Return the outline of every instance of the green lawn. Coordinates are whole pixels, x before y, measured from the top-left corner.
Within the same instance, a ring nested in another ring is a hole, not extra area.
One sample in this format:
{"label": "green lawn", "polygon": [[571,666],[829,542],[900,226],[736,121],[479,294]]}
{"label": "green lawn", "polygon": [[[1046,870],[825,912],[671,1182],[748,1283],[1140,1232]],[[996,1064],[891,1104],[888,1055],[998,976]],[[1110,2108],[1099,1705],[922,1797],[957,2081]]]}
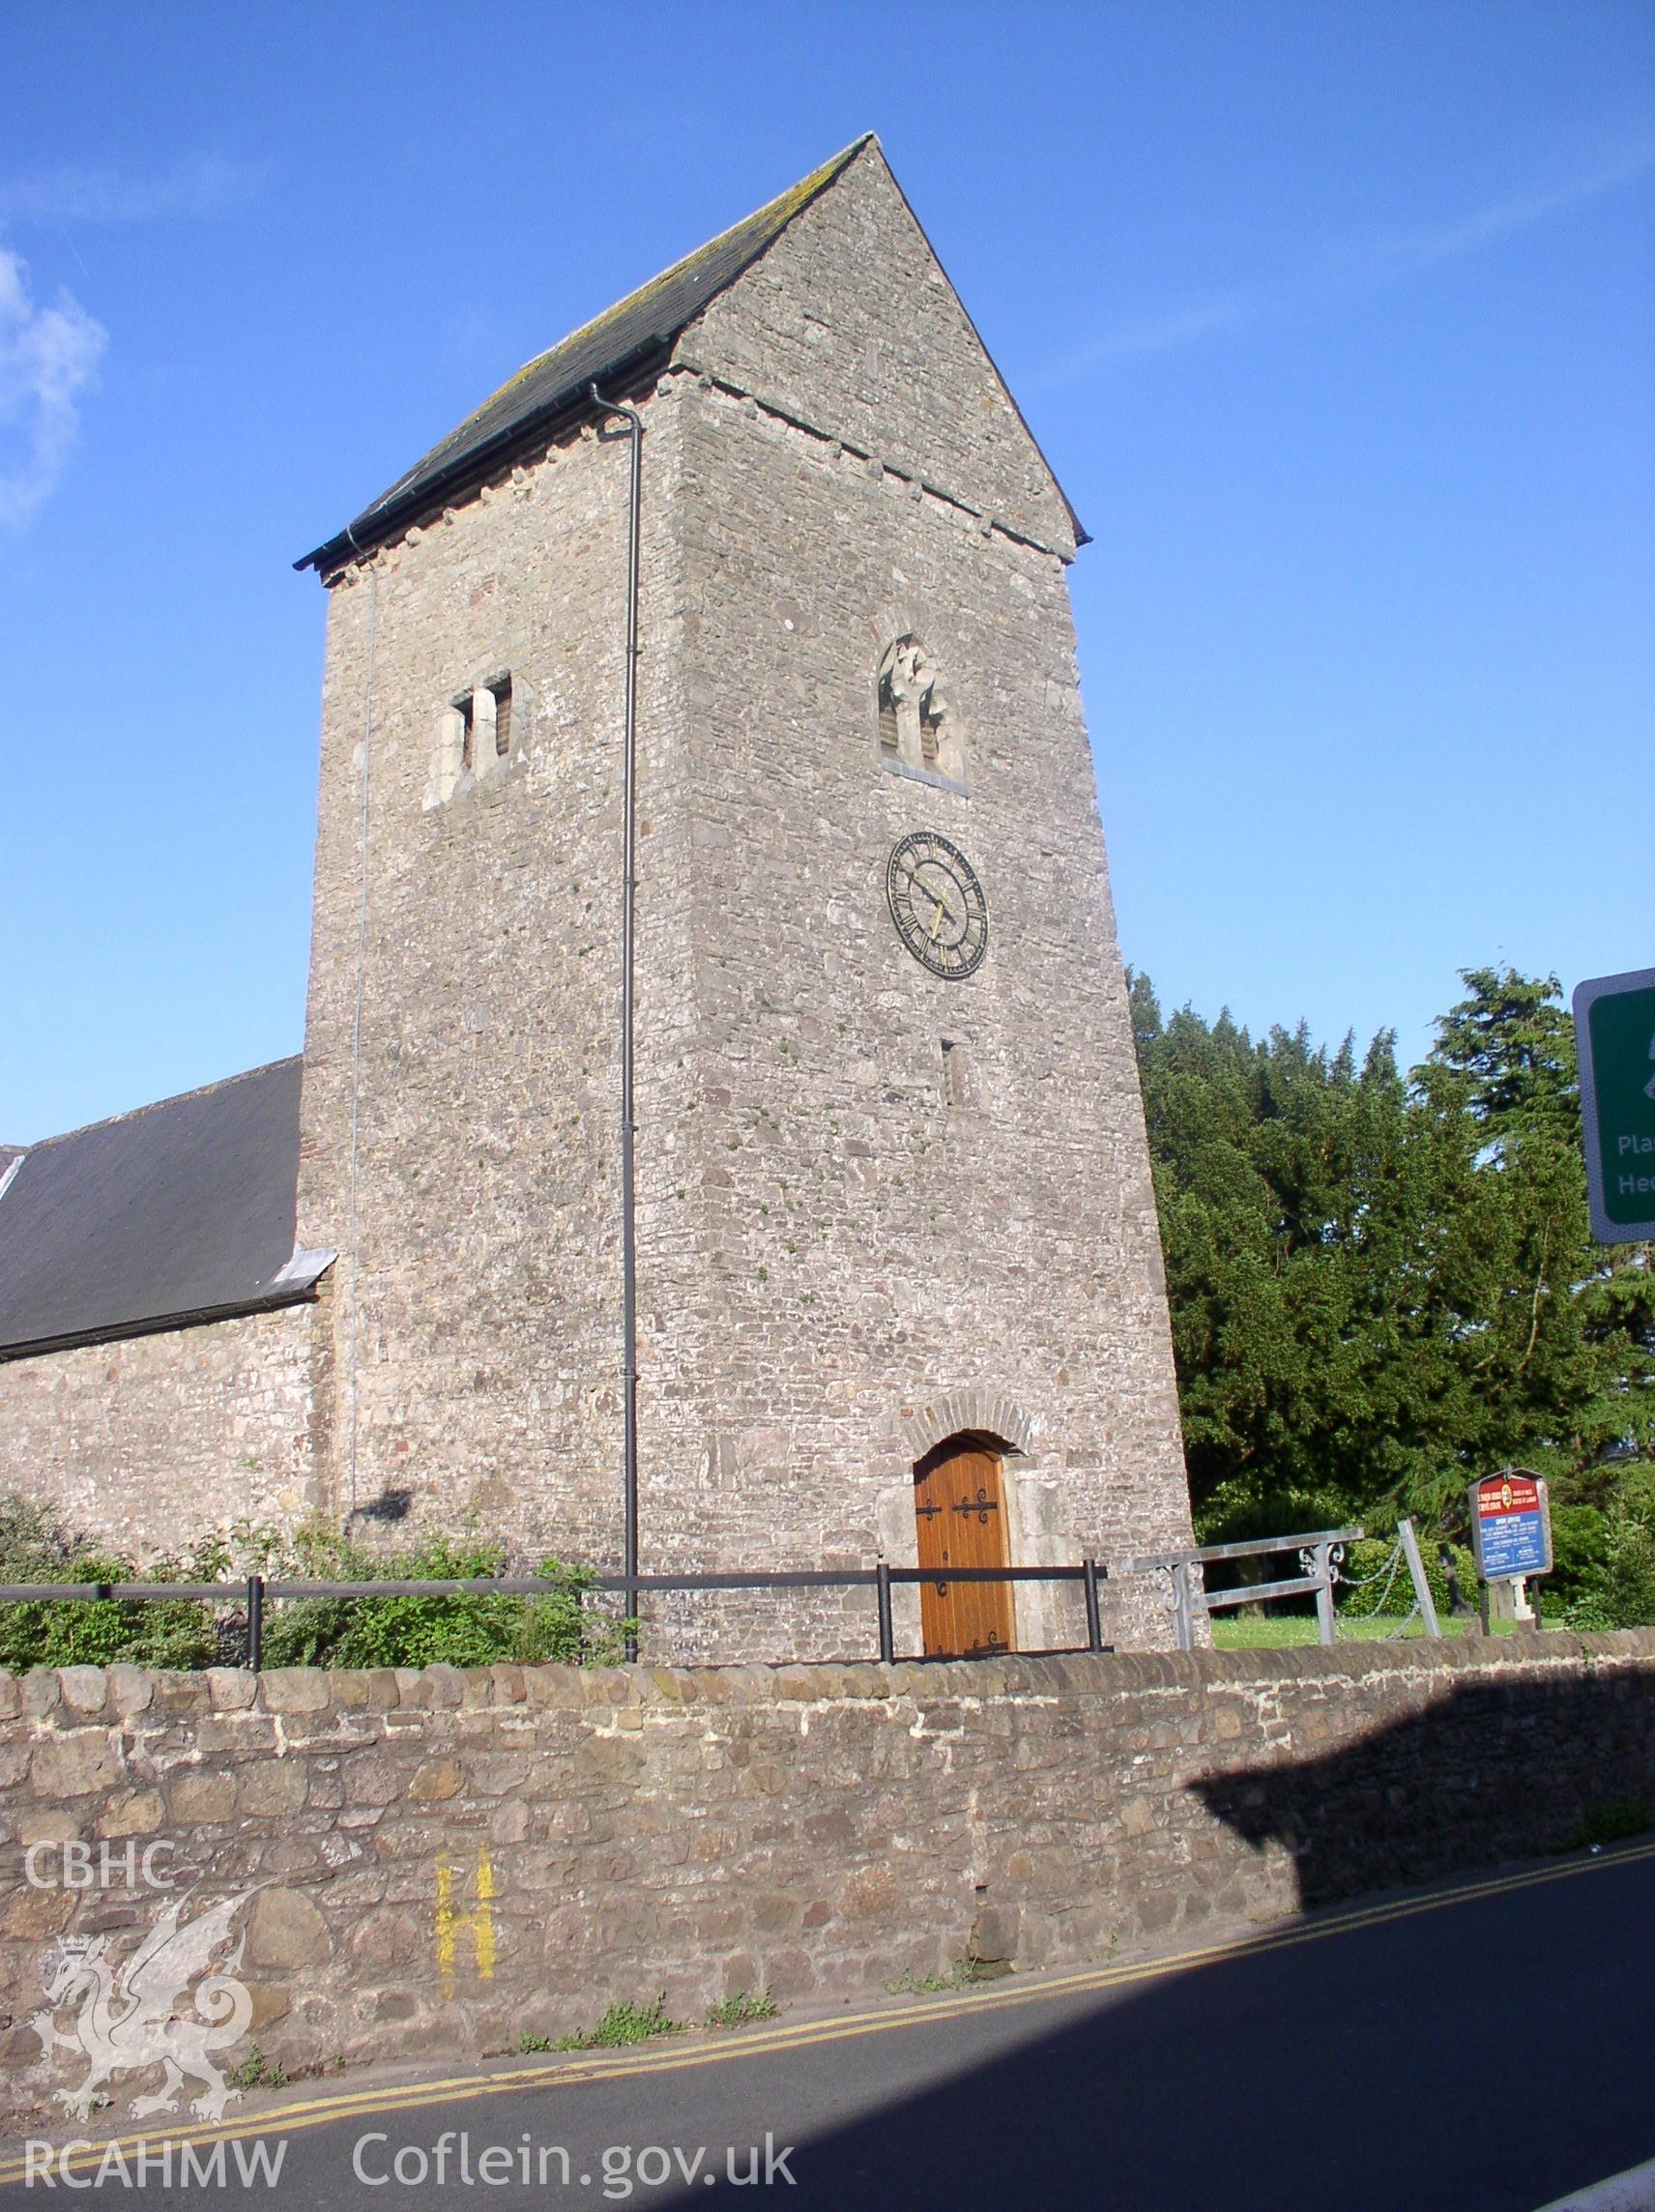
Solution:
{"label": "green lawn", "polygon": [[[1233,1615],[1215,1616],[1212,1621],[1213,1644],[1219,1648],[1261,1648],[1314,1644],[1319,1641],[1316,1619],[1311,1615],[1290,1615],[1242,1618]],[[1380,1616],[1369,1619],[1340,1619],[1338,1641],[1379,1641],[1393,1635],[1400,1624],[1396,1616]],[[1440,1624],[1445,1635],[1480,1631],[1474,1615],[1470,1619],[1443,1617]],[[1425,1633],[1417,1617],[1409,1621],[1404,1635],[1412,1639]],[[1512,1633],[1518,1624],[1498,1621],[1493,1626],[1495,1635]]]}

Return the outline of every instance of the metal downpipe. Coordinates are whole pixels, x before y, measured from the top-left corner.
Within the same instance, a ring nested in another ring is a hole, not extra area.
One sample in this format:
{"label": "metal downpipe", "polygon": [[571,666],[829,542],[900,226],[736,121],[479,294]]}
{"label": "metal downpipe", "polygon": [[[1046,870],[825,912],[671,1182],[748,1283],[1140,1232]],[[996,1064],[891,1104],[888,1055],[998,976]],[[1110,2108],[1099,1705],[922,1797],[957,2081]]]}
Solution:
{"label": "metal downpipe", "polygon": [[[624,852],[622,934],[621,1144],[623,1299],[624,1488],[624,1575],[631,1585],[639,1572],[638,1403],[634,1142],[634,934],[636,876],[636,708],[639,607],[642,418],[634,407],[604,398],[594,382],[589,388],[593,402],[603,414],[624,417],[629,425],[630,449],[623,786]],[[628,1615],[636,1615],[638,1592],[629,1586],[625,1598]],[[627,1638],[626,1657],[636,1659],[636,1640]]]}

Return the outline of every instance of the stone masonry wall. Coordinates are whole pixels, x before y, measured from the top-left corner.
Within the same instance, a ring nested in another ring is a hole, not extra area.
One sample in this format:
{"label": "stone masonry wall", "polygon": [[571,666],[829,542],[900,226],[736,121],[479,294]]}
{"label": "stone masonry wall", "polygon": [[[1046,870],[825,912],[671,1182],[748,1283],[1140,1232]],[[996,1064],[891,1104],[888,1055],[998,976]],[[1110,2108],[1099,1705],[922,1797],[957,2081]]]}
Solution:
{"label": "stone masonry wall", "polygon": [[59,1508],[65,1521],[143,1556],[181,1550],[242,1520],[294,1526],[315,1508],[308,1449],[312,1404],[310,1348],[316,1307],[301,1304],[260,1314],[0,1363],[0,1496],[11,1491]]}
{"label": "stone masonry wall", "polygon": [[964,496],[1005,527],[1066,556],[1075,550],[1075,529],[1062,495],[877,144],[866,148],[832,186],[798,216],[742,281],[713,301],[682,349],[748,389],[898,467]]}
{"label": "stone masonry wall", "polygon": [[[869,149],[683,336],[675,363],[639,403],[645,417],[637,926],[638,1280],[643,1565],[649,1570],[857,1565],[915,1558],[913,1463],[952,1428],[988,1429],[1004,1452],[1011,1557],[1034,1565],[1190,1541],[1158,1235],[1063,574],[1074,540],[1060,497],[877,151]],[[624,440],[569,436],[334,580],[331,591],[300,1210],[301,1240],[339,1250],[317,1395],[318,1476],[338,1512],[481,1525],[513,1547],[618,1563],[621,1451],[617,1052]],[[897,944],[883,878],[893,840],[919,826],[956,837],[984,875],[994,930],[988,961],[968,983],[939,982]],[[661,1606],[653,1632],[681,1656],[831,1654],[864,1639],[864,1601],[800,1595]],[[938,656],[965,750],[964,789],[895,776],[879,755],[876,674],[885,647],[910,629]],[[432,805],[432,759],[449,701],[508,669],[514,685],[511,758]],[[1021,1643],[1078,1641],[1078,1605],[1026,1586],[1016,1599]],[[1119,1644],[1168,1642],[1168,1617],[1112,1586],[1106,1634]],[[968,1074],[948,1094],[944,1043]]]}
{"label": "stone masonry wall", "polygon": [[[647,962],[639,1001],[647,1084],[639,1154],[646,1548],[697,1566],[915,1561],[914,1461],[953,1428],[987,1428],[1004,1450],[1011,1557],[1032,1565],[1191,1542],[1157,1222],[1062,559],[1071,542],[1045,472],[879,155],[870,149],[682,339],[686,369],[653,405],[679,418],[679,609],[665,643],[683,693],[682,825],[671,857],[645,846],[639,941],[648,948],[687,843],[694,990],[657,998]],[[899,836],[940,830],[977,866],[990,905],[990,952],[969,980],[938,979],[899,943],[886,902],[885,864]],[[915,633],[939,665],[965,759],[963,777],[899,775],[880,753],[876,677],[886,648]],[[1028,1585],[1017,1595],[1019,1641],[1031,1646],[1078,1640],[1078,1610]],[[1110,1588],[1108,1636],[1122,1646],[1171,1640],[1140,1584]],[[1016,497],[1023,535],[994,523]],[[719,1652],[709,1605],[701,1652]]]}
{"label": "stone masonry wall", "polygon": [[[497,2051],[587,2024],[611,2001],[665,1994],[680,2018],[735,1990],[849,1995],[970,1956],[1025,1968],[1103,1959],[1115,1946],[1289,1914],[1300,1905],[1564,1845],[1593,1806],[1633,1796],[1655,1814],[1655,1631],[1609,1636],[1397,1645],[878,1668],[539,1670],[155,1674],[124,1667],[0,1675],[0,2073],[13,2111],[37,2110],[84,2068],[71,2057],[49,2074],[31,2024],[63,1938],[106,1939],[116,1967],[156,1922],[166,1897],[138,1888],[64,1885],[64,1844],[108,1845],[116,1871],[154,1842],[190,1914],[235,1897],[258,2048],[286,2064]],[[131,2074],[111,2084],[118,2100],[154,2085]]]}
{"label": "stone masonry wall", "polygon": [[[335,582],[330,596],[300,1185],[300,1238],[339,1250],[316,1435],[319,1474],[336,1513],[484,1527],[526,1557],[545,1548],[609,1564],[620,1557],[621,1359],[617,1073],[623,665],[625,631],[626,443],[589,432],[568,439]],[[444,713],[454,695],[508,671],[514,686],[509,757],[436,804],[431,783]],[[645,555],[646,619],[652,642],[663,634],[671,448],[653,402]],[[645,742],[657,762],[658,654],[643,675]]]}
{"label": "stone masonry wall", "polygon": [[[1063,571],[1075,542],[1062,499],[876,147],[871,145],[691,327],[640,406],[644,416],[637,924],[638,1278],[643,1567],[650,1571],[914,1563],[914,1462],[952,1432],[987,1431],[1004,1456],[1007,1547],[1015,1564],[1065,1563],[1190,1541],[1159,1239]],[[0,1366],[0,1484],[149,1554],[242,1520],[353,1517],[358,1533],[478,1526],[526,1561],[551,1551],[611,1568],[621,1554],[619,924],[627,440],[588,423],[331,579],[299,1193],[299,1241],[338,1252],[319,1305]],[[957,840],[982,875],[992,916],[989,958],[967,982],[940,982],[900,946],[886,907],[885,863],[897,837],[927,827]],[[865,1643],[866,1595],[801,1593],[658,1605],[653,1645],[683,1657],[828,1655]],[[896,775],[879,751],[876,673],[887,646],[913,631],[942,669],[962,773]],[[510,750],[450,792],[455,702],[510,676]],[[1081,1640],[1079,1598],[1024,1585],[1015,1595],[1018,1641],[1031,1648]],[[1167,1612],[1112,1583],[1105,1635],[1121,1646],[1169,1641]],[[898,1634],[915,1640],[917,1593],[903,1591]]]}

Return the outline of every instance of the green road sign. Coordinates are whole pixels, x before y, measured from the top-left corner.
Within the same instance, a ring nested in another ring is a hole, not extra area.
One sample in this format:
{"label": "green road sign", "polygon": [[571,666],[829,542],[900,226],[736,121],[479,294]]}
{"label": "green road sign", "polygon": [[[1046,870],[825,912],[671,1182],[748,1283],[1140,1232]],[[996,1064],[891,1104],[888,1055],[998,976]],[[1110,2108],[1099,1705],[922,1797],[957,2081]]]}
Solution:
{"label": "green road sign", "polygon": [[1655,968],[1581,982],[1573,996],[1579,1056],[1592,1234],[1601,1242],[1655,1239]]}

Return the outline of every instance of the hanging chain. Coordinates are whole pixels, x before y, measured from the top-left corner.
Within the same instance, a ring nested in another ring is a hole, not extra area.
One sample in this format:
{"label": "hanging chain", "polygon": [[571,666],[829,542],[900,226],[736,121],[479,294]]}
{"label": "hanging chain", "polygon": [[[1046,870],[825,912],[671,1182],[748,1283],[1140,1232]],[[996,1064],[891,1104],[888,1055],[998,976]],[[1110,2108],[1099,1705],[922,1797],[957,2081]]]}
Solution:
{"label": "hanging chain", "polygon": [[[1348,1613],[1336,1619],[1336,1635],[1340,1626],[1362,1624],[1387,1616],[1388,1600],[1404,1559],[1404,1549],[1400,1536],[1389,1557],[1373,1574],[1359,1577],[1334,1575],[1333,1580],[1343,1580],[1348,1589],[1359,1589],[1381,1584],[1374,1602],[1362,1611]],[[1402,1639],[1420,1612],[1417,1594],[1409,1612],[1399,1619],[1396,1625],[1369,1641],[1388,1642]]]}

